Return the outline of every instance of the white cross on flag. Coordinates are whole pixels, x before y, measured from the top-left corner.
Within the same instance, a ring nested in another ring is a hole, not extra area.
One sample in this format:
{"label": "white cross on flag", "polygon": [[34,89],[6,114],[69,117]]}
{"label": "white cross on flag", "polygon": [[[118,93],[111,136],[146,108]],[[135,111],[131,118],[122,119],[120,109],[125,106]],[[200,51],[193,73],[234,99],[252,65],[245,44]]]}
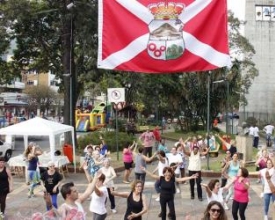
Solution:
{"label": "white cross on flag", "polygon": [[227,9],[226,0],[122,0],[99,0],[99,37],[98,60],[98,68],[147,73],[169,73],[178,72],[207,71],[231,65],[228,44],[227,19]]}

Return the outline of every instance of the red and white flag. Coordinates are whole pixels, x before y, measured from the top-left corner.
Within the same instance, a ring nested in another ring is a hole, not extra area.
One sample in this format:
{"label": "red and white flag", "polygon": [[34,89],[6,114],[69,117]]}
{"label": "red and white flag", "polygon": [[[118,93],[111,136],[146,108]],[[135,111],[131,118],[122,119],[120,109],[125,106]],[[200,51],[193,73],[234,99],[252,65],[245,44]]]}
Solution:
{"label": "red and white flag", "polygon": [[226,0],[123,0],[99,0],[99,37],[98,60],[98,68],[148,73],[166,73],[179,72],[206,71],[215,69],[226,66],[230,66],[231,62],[229,54],[227,24],[227,9]]}

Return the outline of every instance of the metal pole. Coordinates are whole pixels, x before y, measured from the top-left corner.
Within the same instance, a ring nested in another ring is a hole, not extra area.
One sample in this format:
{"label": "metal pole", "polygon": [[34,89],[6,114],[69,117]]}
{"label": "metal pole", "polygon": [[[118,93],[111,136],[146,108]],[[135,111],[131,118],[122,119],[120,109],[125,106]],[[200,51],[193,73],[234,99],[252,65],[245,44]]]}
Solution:
{"label": "metal pole", "polygon": [[229,102],[228,97],[229,99],[229,82],[227,78],[226,81],[226,133],[228,136],[229,130],[229,125],[228,114]]}
{"label": "metal pole", "polygon": [[70,67],[69,65],[70,72],[69,81],[70,79],[69,84],[70,88],[69,89],[70,98],[69,101],[70,99],[69,107],[70,115],[69,113],[70,124],[71,126],[75,126],[73,124],[73,116],[72,118],[73,112],[73,101],[72,84],[72,64],[73,60],[72,62],[73,39],[73,16],[71,11],[70,18]]}
{"label": "metal pole", "polygon": [[72,86],[72,77],[69,78],[70,82],[70,125],[74,127],[73,122],[73,101]]}
{"label": "metal pole", "polygon": [[118,127],[117,112],[117,107],[116,110],[116,115],[115,113],[116,117],[115,115],[116,119],[116,145],[117,157],[117,161],[119,161],[119,156],[118,141]]}
{"label": "metal pole", "polygon": [[233,107],[231,111],[232,112],[231,125],[231,134],[233,134],[234,130],[232,129],[234,129],[233,125],[234,127],[234,123],[233,112]]}
{"label": "metal pole", "polygon": [[[209,149],[209,139],[210,123],[210,83],[211,71],[209,71],[208,76],[207,91],[207,146]],[[207,170],[210,170],[209,163],[209,152],[207,155]]]}

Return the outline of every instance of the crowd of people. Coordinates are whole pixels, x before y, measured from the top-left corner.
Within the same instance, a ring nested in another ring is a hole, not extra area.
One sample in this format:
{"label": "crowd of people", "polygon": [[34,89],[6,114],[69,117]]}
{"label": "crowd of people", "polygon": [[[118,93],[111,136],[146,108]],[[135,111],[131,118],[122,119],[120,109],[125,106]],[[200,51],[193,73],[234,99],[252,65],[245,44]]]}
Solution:
{"label": "crowd of people", "polygon": [[[117,213],[115,197],[126,198],[127,205],[124,216],[124,220],[139,220],[148,210],[147,198],[143,192],[145,188],[146,174],[155,180],[156,201],[160,203],[160,210],[159,217],[163,220],[167,218],[175,220],[176,214],[174,200],[176,194],[180,192],[180,183],[188,189],[185,184],[189,183],[190,199],[194,200],[196,196],[199,201],[203,201],[203,190],[205,192],[208,205],[205,207],[205,211],[202,215],[202,220],[226,220],[231,218],[245,220],[245,212],[249,202],[249,190],[250,186],[249,173],[240,159],[237,150],[236,142],[227,143],[218,135],[209,135],[205,139],[201,136],[190,137],[185,140],[181,139],[172,146],[166,146],[165,141],[160,135],[156,138],[155,133],[148,130],[132,143],[126,143],[122,151],[124,166],[124,172],[121,181],[129,186],[129,191],[123,192],[116,189],[114,180],[118,178],[110,160],[107,145],[102,138],[102,143],[98,148],[89,143],[85,149],[84,161],[80,165],[80,169],[83,169],[88,183],[85,191],[81,196],[73,183],[65,183],[60,173],[55,169],[55,165],[51,160],[48,164],[47,170],[42,173],[37,172],[39,161],[38,157],[42,152],[35,144],[30,143],[24,154],[27,161],[30,184],[28,197],[31,199],[34,195],[34,190],[38,184],[42,185],[46,207],[46,215],[53,216],[57,219],[75,219],[82,220],[86,219],[86,213],[82,205],[83,201],[90,200],[89,210],[92,214],[94,220],[105,220],[108,212],[106,202],[109,197],[110,209],[113,214]],[[255,165],[259,168],[259,178],[263,185],[262,192],[264,207],[264,220],[268,219],[270,201],[275,202],[275,183],[274,166],[273,162],[269,157],[265,147],[259,154]],[[208,139],[212,139],[211,144],[219,140],[225,144],[227,150],[225,157],[221,162],[221,179],[211,179],[208,184],[202,182],[201,167],[202,161],[209,152],[210,148]],[[5,161],[0,158],[0,193],[1,213],[4,217],[6,195],[13,190],[13,183],[11,174],[9,169],[4,166]],[[57,198],[59,191],[64,199],[64,204],[58,206]],[[38,219],[42,216],[36,215],[32,219]],[[157,160],[157,165],[150,163]],[[225,210],[231,210],[231,214]],[[198,194],[195,195],[195,188]],[[132,168],[134,173],[132,178]]]}

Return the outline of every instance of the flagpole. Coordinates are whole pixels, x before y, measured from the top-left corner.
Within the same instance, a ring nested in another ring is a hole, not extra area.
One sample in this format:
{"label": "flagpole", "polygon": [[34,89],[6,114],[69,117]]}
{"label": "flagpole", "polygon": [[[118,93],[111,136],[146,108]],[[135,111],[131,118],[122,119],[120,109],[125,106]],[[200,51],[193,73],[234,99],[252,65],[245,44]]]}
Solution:
{"label": "flagpole", "polygon": [[[209,148],[210,128],[210,85],[211,71],[209,71],[208,74],[207,92],[207,148]],[[210,170],[209,163],[209,152],[207,155],[207,170]]]}

